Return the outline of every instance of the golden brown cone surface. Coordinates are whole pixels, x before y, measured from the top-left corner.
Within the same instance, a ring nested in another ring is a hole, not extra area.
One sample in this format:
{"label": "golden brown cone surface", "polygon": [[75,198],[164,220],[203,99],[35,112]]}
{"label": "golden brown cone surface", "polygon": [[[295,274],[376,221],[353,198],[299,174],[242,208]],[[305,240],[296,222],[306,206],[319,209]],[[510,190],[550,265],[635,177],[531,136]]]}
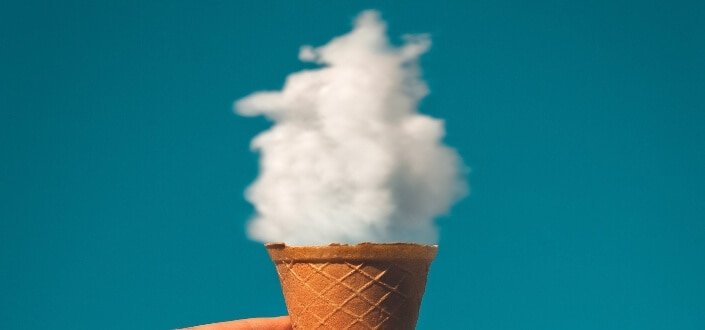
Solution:
{"label": "golden brown cone surface", "polygon": [[287,246],[281,243],[269,243],[266,247],[276,267],[281,283],[287,308],[294,329],[414,329],[417,321],[420,304],[425,288],[428,269],[437,252],[437,246],[405,243],[363,243],[355,245],[332,244],[327,246]]}

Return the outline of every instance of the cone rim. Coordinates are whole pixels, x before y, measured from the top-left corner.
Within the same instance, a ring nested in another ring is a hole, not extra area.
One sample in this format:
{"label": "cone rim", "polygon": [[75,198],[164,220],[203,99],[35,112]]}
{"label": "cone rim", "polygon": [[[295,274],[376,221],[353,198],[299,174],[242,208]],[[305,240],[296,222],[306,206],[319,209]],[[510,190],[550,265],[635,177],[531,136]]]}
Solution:
{"label": "cone rim", "polygon": [[292,246],[277,242],[272,243],[266,243],[265,246],[271,258],[275,263],[282,262],[308,262],[332,261],[341,260],[372,260],[376,261],[395,260],[410,260],[431,262],[435,257],[439,246],[405,242],[379,243],[366,242],[355,244],[346,244],[334,243],[326,245]]}

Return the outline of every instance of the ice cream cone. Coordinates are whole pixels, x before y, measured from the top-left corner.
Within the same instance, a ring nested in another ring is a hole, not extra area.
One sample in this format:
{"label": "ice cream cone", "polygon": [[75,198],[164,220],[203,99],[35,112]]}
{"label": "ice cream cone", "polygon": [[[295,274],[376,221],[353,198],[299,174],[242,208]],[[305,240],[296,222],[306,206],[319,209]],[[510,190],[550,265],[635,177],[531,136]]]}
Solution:
{"label": "ice cream cone", "polygon": [[280,280],[286,304],[294,329],[415,329],[421,301],[425,288],[429,267],[437,252],[437,246],[405,243],[391,243],[387,244],[365,243],[354,245],[333,244],[326,246],[287,246],[281,243],[269,243],[266,247],[276,267]]}

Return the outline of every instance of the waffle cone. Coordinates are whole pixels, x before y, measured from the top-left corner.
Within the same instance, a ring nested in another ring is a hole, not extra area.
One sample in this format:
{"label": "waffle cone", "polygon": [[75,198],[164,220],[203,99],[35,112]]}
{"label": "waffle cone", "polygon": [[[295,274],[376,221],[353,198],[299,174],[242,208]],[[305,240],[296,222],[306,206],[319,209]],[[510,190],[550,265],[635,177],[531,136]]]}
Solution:
{"label": "waffle cone", "polygon": [[265,245],[278,271],[286,304],[294,329],[415,329],[421,301],[425,288],[429,267],[437,252],[437,246],[402,243],[377,244],[373,243],[364,243],[356,245],[346,245],[334,244],[326,246],[289,246],[279,243]]}

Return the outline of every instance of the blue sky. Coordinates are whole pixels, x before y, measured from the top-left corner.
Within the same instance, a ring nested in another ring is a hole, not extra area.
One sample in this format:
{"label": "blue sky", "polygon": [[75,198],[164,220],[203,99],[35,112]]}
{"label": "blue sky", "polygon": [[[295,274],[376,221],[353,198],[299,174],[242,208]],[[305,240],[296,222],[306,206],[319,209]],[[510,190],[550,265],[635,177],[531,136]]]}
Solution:
{"label": "blue sky", "polygon": [[705,5],[694,1],[596,1],[588,3],[552,1],[394,2],[277,2],[193,1],[153,2],[6,1],[0,4],[0,239],[0,318],[6,328],[112,329],[169,328],[228,319],[286,313],[274,270],[261,245],[246,239],[243,226],[253,213],[242,192],[257,174],[257,156],[249,151],[249,139],[270,125],[263,119],[242,118],[232,113],[232,102],[256,90],[280,88],[287,73],[311,67],[296,60],[300,44],[318,45],[349,30],[351,20],[361,9],[377,8],[387,20],[393,40],[405,33],[430,33],[434,45],[421,61],[431,93],[421,104],[421,112],[446,120],[446,143],[455,147],[472,170],[469,179],[472,193],[439,221],[441,232],[439,257],[433,264],[419,323],[419,329],[702,329],[705,325],[705,215],[705,41]]}

